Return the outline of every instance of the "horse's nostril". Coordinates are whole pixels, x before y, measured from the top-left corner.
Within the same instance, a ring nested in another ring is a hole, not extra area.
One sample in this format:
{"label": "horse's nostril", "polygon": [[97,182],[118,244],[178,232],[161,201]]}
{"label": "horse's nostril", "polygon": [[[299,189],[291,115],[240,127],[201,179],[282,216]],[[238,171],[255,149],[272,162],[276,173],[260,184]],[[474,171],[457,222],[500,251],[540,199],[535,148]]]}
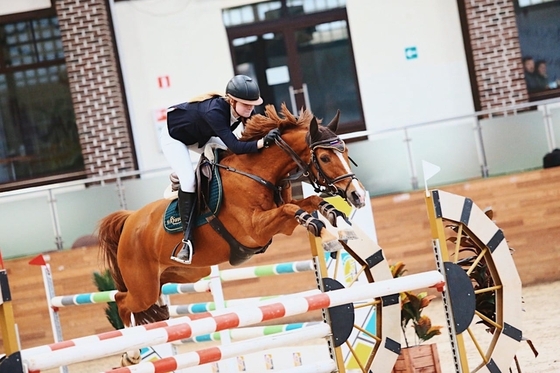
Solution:
{"label": "horse's nostril", "polygon": [[357,207],[362,207],[365,205],[365,201],[363,201],[360,194],[355,191],[354,190],[351,194],[352,203]]}

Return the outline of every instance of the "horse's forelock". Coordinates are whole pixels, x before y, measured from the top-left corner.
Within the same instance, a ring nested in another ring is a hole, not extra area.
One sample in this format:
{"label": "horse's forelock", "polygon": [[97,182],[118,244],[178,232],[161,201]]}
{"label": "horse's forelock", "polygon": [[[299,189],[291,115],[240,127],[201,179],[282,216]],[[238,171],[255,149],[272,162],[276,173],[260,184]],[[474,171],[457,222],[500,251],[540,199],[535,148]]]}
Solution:
{"label": "horse's forelock", "polygon": [[[312,112],[310,110],[301,108],[303,109],[300,110],[299,118],[297,118],[298,124],[299,125],[309,125],[314,116]],[[321,123],[321,119],[316,119],[319,125]]]}

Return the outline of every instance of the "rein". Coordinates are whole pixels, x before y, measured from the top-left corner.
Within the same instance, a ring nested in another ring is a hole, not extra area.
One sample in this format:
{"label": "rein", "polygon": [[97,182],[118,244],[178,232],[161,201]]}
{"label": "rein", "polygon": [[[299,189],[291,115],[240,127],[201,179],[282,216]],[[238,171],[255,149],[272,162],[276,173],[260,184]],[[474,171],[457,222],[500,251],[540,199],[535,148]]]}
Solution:
{"label": "rein", "polygon": [[[308,145],[311,151],[311,161],[307,164],[280,136],[275,139],[276,145],[292,158],[297,167],[297,172],[281,180],[281,186],[275,185],[259,176],[242,171],[232,167],[213,162],[214,165],[225,170],[245,176],[259,183],[272,191],[274,196],[274,201],[278,207],[284,203],[281,193],[284,188],[283,186],[293,181],[298,180],[303,176],[307,179],[313,187],[316,193],[325,193],[331,195],[339,195],[347,200],[347,191],[351,184],[352,180],[357,179],[354,173],[348,173],[332,179],[327,176],[320,166],[315,153],[316,149],[321,148],[334,150],[343,153],[345,149],[345,143],[336,136],[332,138],[315,142]],[[339,188],[334,184],[345,179],[349,179],[347,184],[344,189]],[[310,170],[313,163],[319,177],[318,179]]]}
{"label": "rein", "polygon": [[281,206],[284,202],[281,196],[281,192],[282,188],[276,186],[272,183],[270,181],[266,180],[259,176],[242,171],[235,168],[217,163],[213,164],[218,167],[226,170],[232,172],[248,177],[264,186],[273,191],[274,199],[277,206]]}

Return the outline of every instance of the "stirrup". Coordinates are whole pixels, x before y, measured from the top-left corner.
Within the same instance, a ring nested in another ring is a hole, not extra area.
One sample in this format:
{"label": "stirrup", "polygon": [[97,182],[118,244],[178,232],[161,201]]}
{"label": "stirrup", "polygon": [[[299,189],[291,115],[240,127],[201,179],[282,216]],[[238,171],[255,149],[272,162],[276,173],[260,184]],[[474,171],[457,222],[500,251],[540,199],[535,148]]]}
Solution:
{"label": "stirrup", "polygon": [[[190,239],[186,241],[182,239],[181,243],[176,246],[173,251],[171,255],[170,259],[180,263],[188,265],[192,263],[193,247]],[[176,254],[177,250],[181,246],[181,250]]]}

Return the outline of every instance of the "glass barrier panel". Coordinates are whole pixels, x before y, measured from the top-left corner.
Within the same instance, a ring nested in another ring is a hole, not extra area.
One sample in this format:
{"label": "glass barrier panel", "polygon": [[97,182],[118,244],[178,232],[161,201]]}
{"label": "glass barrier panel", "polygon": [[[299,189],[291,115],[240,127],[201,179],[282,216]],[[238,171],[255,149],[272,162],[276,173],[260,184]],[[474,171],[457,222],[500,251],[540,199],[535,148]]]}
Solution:
{"label": "glass barrier panel", "polygon": [[55,236],[51,217],[50,206],[48,202],[48,196],[44,191],[43,193],[32,196],[27,195],[25,198],[19,198],[8,201],[1,199],[0,230],[0,249],[5,260],[8,259],[51,251],[57,249]]}
{"label": "glass barrier panel", "polygon": [[556,148],[560,148],[560,107],[558,108],[554,108],[550,109],[550,113],[552,121],[553,136],[555,143]]}
{"label": "glass barrier panel", "polygon": [[424,175],[421,162],[424,160],[440,167],[441,171],[430,179],[428,187],[438,185],[454,183],[482,176],[480,161],[477,152],[477,143],[474,119],[468,119],[463,121],[440,123],[427,126],[412,128],[407,131],[411,142],[411,150],[420,188],[424,188]]}
{"label": "glass barrier panel", "polygon": [[91,186],[85,189],[76,190],[67,192],[59,192],[56,194],[57,206],[60,228],[63,244],[63,248],[71,248],[76,240],[81,237],[94,234],[99,220],[112,212],[121,208],[116,184],[112,183],[103,185]]}
{"label": "glass barrier panel", "polygon": [[125,192],[126,204],[128,210],[136,210],[151,202],[163,198],[164,191],[170,183],[169,176],[171,170],[163,175],[144,177],[140,179],[130,179],[123,182]]}
{"label": "glass barrier panel", "polygon": [[487,160],[489,176],[492,176],[535,169],[542,167],[543,156],[548,152],[548,146],[545,126],[542,113],[538,111],[531,111],[511,116],[491,118],[480,120],[483,140]]}
{"label": "glass barrier panel", "polygon": [[353,170],[370,194],[372,196],[407,191],[412,189],[410,169],[408,159],[408,155],[404,138],[404,134],[401,130],[384,134],[370,135],[368,141],[364,141],[347,144],[349,149],[349,155],[358,165],[358,167],[353,166]]}

